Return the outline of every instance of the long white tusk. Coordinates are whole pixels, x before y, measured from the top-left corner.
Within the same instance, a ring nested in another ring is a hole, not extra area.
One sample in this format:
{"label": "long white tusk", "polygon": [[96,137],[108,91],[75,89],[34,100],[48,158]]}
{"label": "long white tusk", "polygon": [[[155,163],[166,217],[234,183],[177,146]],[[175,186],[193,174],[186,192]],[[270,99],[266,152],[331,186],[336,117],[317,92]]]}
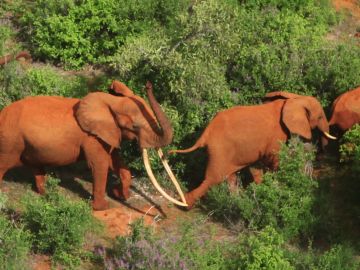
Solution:
{"label": "long white tusk", "polygon": [[170,167],[163,153],[162,149],[158,148],[157,151],[160,158],[164,166],[164,167],[168,174],[171,180],[175,186],[177,190],[179,195],[180,195],[182,202],[184,202],[186,205],[186,200],[184,195],[179,184]]}
{"label": "long white tusk", "polygon": [[335,137],[329,134],[330,133],[323,131],[325,132],[323,132],[326,137],[333,140],[337,140],[337,137]]}
{"label": "long white tusk", "polygon": [[184,206],[186,207],[189,206],[185,203],[179,201],[171,197],[161,188],[156,179],[152,171],[149,161],[148,154],[146,149],[143,149],[143,159],[146,171],[151,181],[157,190],[167,199],[173,203],[180,206]]}

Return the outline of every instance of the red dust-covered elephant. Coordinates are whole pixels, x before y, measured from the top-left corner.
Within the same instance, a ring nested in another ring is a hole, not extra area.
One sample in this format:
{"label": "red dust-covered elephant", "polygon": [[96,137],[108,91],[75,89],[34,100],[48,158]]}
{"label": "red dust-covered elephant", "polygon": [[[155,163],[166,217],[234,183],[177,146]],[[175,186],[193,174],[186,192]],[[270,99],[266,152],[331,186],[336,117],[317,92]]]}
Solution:
{"label": "red dust-covered elephant", "polygon": [[329,123],[330,126],[334,126],[338,130],[340,134],[342,134],[349,129],[354,125],[360,122],[360,87],[357,88],[344,93],[338,97],[336,99],[333,103],[332,108],[332,114]]}
{"label": "red dust-covered elephant", "polygon": [[[154,97],[152,91],[152,86],[149,81],[146,86],[149,101],[151,109],[141,97],[137,96],[121,82],[114,81],[111,86],[112,91],[117,92],[117,96],[102,92],[93,92],[81,99],[47,96],[28,97],[13,103],[3,109],[0,114],[0,183],[7,170],[14,167],[25,165],[31,168],[35,177],[38,193],[44,193],[45,175],[44,166],[60,166],[73,163],[80,159],[85,158],[92,172],[93,178],[93,210],[99,210],[108,208],[108,203],[105,199],[105,193],[108,170],[112,170],[120,177],[122,184],[122,190],[118,187],[114,189],[114,196],[128,198],[131,181],[131,173],[115,149],[119,148],[122,140],[131,140],[136,139],[143,152],[145,165],[155,183],[147,157],[146,149],[162,147],[172,142],[173,132],[171,124]],[[170,197],[173,202],[186,207],[186,202],[180,202]],[[160,187],[160,192],[164,193]]]}
{"label": "red dust-covered elephant", "polygon": [[[271,169],[276,169],[278,166],[278,152],[280,148],[280,142],[286,142],[292,134],[298,135],[304,139],[310,140],[312,136],[312,130],[316,128],[325,136],[334,139],[329,133],[329,126],[324,112],[320,104],[316,98],[308,96],[303,96],[285,92],[273,92],[266,95],[267,102],[265,104],[253,106],[237,106],[218,113],[210,123],[195,144],[190,148],[183,150],[173,150],[168,153],[187,153],[195,150],[201,147],[206,147],[208,155],[208,162],[205,174],[205,178],[200,186],[185,195],[186,200],[190,209],[198,198],[203,196],[208,190],[212,186],[227,180],[232,187],[236,180],[236,172],[259,161],[261,161]],[[260,182],[261,179],[254,177],[255,182]]]}

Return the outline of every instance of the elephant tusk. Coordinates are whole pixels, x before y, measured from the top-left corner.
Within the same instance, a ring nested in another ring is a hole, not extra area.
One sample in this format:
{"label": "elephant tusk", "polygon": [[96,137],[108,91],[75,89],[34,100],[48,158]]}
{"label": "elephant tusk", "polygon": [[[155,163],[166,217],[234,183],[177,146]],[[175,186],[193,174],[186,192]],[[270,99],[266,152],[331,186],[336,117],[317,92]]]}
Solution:
{"label": "elephant tusk", "polygon": [[143,159],[146,171],[151,181],[155,187],[160,193],[163,196],[168,200],[173,203],[177,205],[186,207],[188,206],[187,203],[181,202],[171,197],[161,188],[156,179],[152,171],[149,160],[147,150],[145,149],[143,149]]}
{"label": "elephant tusk", "polygon": [[326,137],[333,140],[337,140],[337,137],[331,135],[327,132],[325,131],[323,132]]}
{"label": "elephant tusk", "polygon": [[168,174],[171,180],[175,186],[179,195],[180,195],[182,202],[186,204],[186,200],[184,195],[179,184],[170,167],[163,153],[162,149],[158,148],[157,151],[160,158],[164,166],[164,167]]}

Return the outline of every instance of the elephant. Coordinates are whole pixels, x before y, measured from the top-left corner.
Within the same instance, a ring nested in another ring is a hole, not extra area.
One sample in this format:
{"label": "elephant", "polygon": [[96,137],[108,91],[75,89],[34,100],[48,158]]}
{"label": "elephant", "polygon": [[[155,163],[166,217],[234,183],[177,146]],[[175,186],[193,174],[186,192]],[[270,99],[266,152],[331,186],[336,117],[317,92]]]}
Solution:
{"label": "elephant", "polygon": [[[282,91],[267,93],[264,104],[249,106],[237,106],[217,113],[206,128],[200,137],[192,147],[182,150],[170,150],[168,154],[179,153],[189,153],[201,147],[207,147],[208,161],[204,179],[199,187],[184,195],[189,209],[193,206],[197,199],[205,195],[210,187],[227,179],[230,188],[236,186],[236,172],[260,161],[269,168],[274,170],[278,168],[279,160],[278,153],[282,142],[286,142],[293,133],[309,141],[312,137],[312,129],[319,129],[325,137],[336,139],[329,134],[329,125],[323,109],[317,99],[313,97],[298,95]],[[261,176],[258,175],[258,171],[254,171],[253,176],[256,183],[261,183]]]}
{"label": "elephant", "polygon": [[360,86],[354,89],[349,91],[342,94],[333,102],[332,107],[332,111],[331,116],[329,122],[330,127],[334,127],[340,135],[341,135],[349,129],[354,125],[360,122]]}
{"label": "elephant", "polygon": [[[122,188],[117,187],[112,190],[115,197],[125,199],[129,198],[129,190],[131,183],[131,173],[116,149],[120,147],[122,140],[136,140],[143,151],[145,166],[151,175],[151,170],[146,149],[163,147],[171,143],[173,136],[173,130],[170,122],[153,95],[151,82],[146,83],[147,94],[150,106],[141,97],[136,95],[125,85],[118,81],[114,81],[109,88],[118,95],[101,92],[91,92],[81,99],[52,96],[40,96],[28,97],[10,104],[1,111],[0,116],[0,184],[6,171],[11,168],[24,165],[29,167],[34,174],[37,191],[42,195],[45,191],[45,166],[58,166],[67,165],[85,158],[93,176],[93,199],[92,206],[94,210],[102,210],[108,208],[108,202],[105,197],[108,169],[114,171],[121,180]],[[170,197],[160,188],[160,192],[167,198],[183,206],[187,204]],[[158,188],[159,186],[152,174],[151,179]],[[164,165],[168,165],[164,159]],[[161,149],[157,151],[162,154]]]}
{"label": "elephant", "polygon": [[0,57],[0,66],[5,64],[15,59],[15,60],[19,60],[19,59],[23,58],[27,60],[31,60],[31,56],[29,52],[25,51],[22,51],[15,55],[9,54],[2,57]]}

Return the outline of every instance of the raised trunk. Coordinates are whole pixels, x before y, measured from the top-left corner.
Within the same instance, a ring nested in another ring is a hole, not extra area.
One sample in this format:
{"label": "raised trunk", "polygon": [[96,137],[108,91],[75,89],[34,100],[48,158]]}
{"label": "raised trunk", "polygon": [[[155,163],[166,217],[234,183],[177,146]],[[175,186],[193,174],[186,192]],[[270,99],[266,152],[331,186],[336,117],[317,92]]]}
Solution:
{"label": "raised trunk", "polygon": [[161,108],[159,104],[156,100],[153,94],[152,89],[152,84],[149,82],[147,82],[146,86],[149,103],[156,117],[160,127],[156,130],[156,134],[153,139],[154,144],[153,147],[162,147],[167,145],[171,143],[172,141],[173,135],[173,131],[170,120],[168,118]]}

